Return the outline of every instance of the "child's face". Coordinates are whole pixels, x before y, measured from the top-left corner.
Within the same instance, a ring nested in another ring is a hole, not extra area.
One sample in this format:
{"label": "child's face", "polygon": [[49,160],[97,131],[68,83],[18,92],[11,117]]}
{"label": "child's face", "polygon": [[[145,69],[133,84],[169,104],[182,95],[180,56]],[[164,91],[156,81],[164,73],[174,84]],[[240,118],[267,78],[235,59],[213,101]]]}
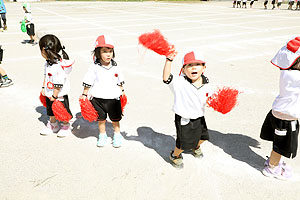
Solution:
{"label": "child's face", "polygon": [[103,63],[104,64],[110,64],[111,60],[113,56],[113,50],[112,48],[104,47],[102,49],[101,47],[100,54],[101,60]]}
{"label": "child's face", "polygon": [[204,72],[206,67],[205,64],[201,63],[190,63],[192,64],[188,64],[184,66],[183,71],[184,74],[193,81],[193,82],[198,80]]}

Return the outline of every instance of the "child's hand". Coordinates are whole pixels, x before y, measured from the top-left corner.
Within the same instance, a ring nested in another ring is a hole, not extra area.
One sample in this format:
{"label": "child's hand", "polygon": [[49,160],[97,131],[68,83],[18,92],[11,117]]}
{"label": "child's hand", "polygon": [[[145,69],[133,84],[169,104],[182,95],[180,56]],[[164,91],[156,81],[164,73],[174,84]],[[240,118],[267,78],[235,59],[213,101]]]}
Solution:
{"label": "child's hand", "polygon": [[50,101],[55,101],[56,100],[55,97],[54,99],[52,95],[50,98]]}
{"label": "child's hand", "polygon": [[172,61],[174,59],[178,52],[176,51],[174,45],[171,45],[170,50],[166,56],[167,59]]}
{"label": "child's hand", "polygon": [[42,88],[41,93],[44,97],[45,96],[45,92],[44,88]]}
{"label": "child's hand", "polygon": [[83,95],[80,95],[79,99],[83,99],[85,101],[87,99],[87,95],[81,94]]}

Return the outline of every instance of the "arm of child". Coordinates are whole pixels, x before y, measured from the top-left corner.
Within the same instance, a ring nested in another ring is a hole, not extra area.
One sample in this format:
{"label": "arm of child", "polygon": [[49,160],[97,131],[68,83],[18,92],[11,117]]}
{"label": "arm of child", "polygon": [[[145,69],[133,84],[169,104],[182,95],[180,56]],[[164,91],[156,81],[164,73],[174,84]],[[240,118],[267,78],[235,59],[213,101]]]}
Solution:
{"label": "arm of child", "polygon": [[42,83],[42,88],[41,92],[44,97],[45,95],[45,78],[44,76],[43,85]]}
{"label": "arm of child", "polygon": [[54,87],[53,92],[53,94],[50,99],[51,101],[55,101],[58,97],[58,92],[59,94],[60,88],[58,87]]}
{"label": "arm of child", "polygon": [[163,81],[166,82],[167,82],[171,74],[171,67],[172,61],[171,61],[168,59],[166,59],[166,60],[163,71]]}
{"label": "arm of child", "polygon": [[79,99],[81,99],[85,100],[87,97],[89,89],[89,87],[84,87],[84,89],[82,95],[80,95]]}

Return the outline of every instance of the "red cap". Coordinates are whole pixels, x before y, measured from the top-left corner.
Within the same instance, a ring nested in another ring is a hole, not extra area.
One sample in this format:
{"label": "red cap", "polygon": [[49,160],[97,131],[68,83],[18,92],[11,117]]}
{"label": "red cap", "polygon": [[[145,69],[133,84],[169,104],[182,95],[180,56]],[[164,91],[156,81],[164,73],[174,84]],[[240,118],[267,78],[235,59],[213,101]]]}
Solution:
{"label": "red cap", "polygon": [[295,38],[289,41],[288,42],[288,43],[279,50],[275,56],[271,61],[272,64],[280,68],[281,69],[289,69],[295,62],[300,56],[300,37],[295,37]]}
{"label": "red cap", "polygon": [[103,47],[114,48],[114,44],[112,39],[109,36],[101,35],[96,39],[95,46],[95,48],[99,47]]}
{"label": "red cap", "polygon": [[204,57],[200,52],[192,51],[187,53],[186,53],[182,61],[183,66],[188,65],[186,64],[196,63],[200,63],[205,64]]}

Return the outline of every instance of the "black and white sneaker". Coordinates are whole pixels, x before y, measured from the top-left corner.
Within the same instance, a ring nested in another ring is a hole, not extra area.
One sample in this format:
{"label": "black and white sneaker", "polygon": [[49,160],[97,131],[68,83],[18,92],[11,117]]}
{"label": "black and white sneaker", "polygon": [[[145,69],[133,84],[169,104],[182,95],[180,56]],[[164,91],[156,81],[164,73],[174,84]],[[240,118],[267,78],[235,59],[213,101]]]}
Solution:
{"label": "black and white sneaker", "polygon": [[1,83],[0,84],[1,89],[3,87],[7,87],[13,85],[13,81],[10,79],[3,79]]}

